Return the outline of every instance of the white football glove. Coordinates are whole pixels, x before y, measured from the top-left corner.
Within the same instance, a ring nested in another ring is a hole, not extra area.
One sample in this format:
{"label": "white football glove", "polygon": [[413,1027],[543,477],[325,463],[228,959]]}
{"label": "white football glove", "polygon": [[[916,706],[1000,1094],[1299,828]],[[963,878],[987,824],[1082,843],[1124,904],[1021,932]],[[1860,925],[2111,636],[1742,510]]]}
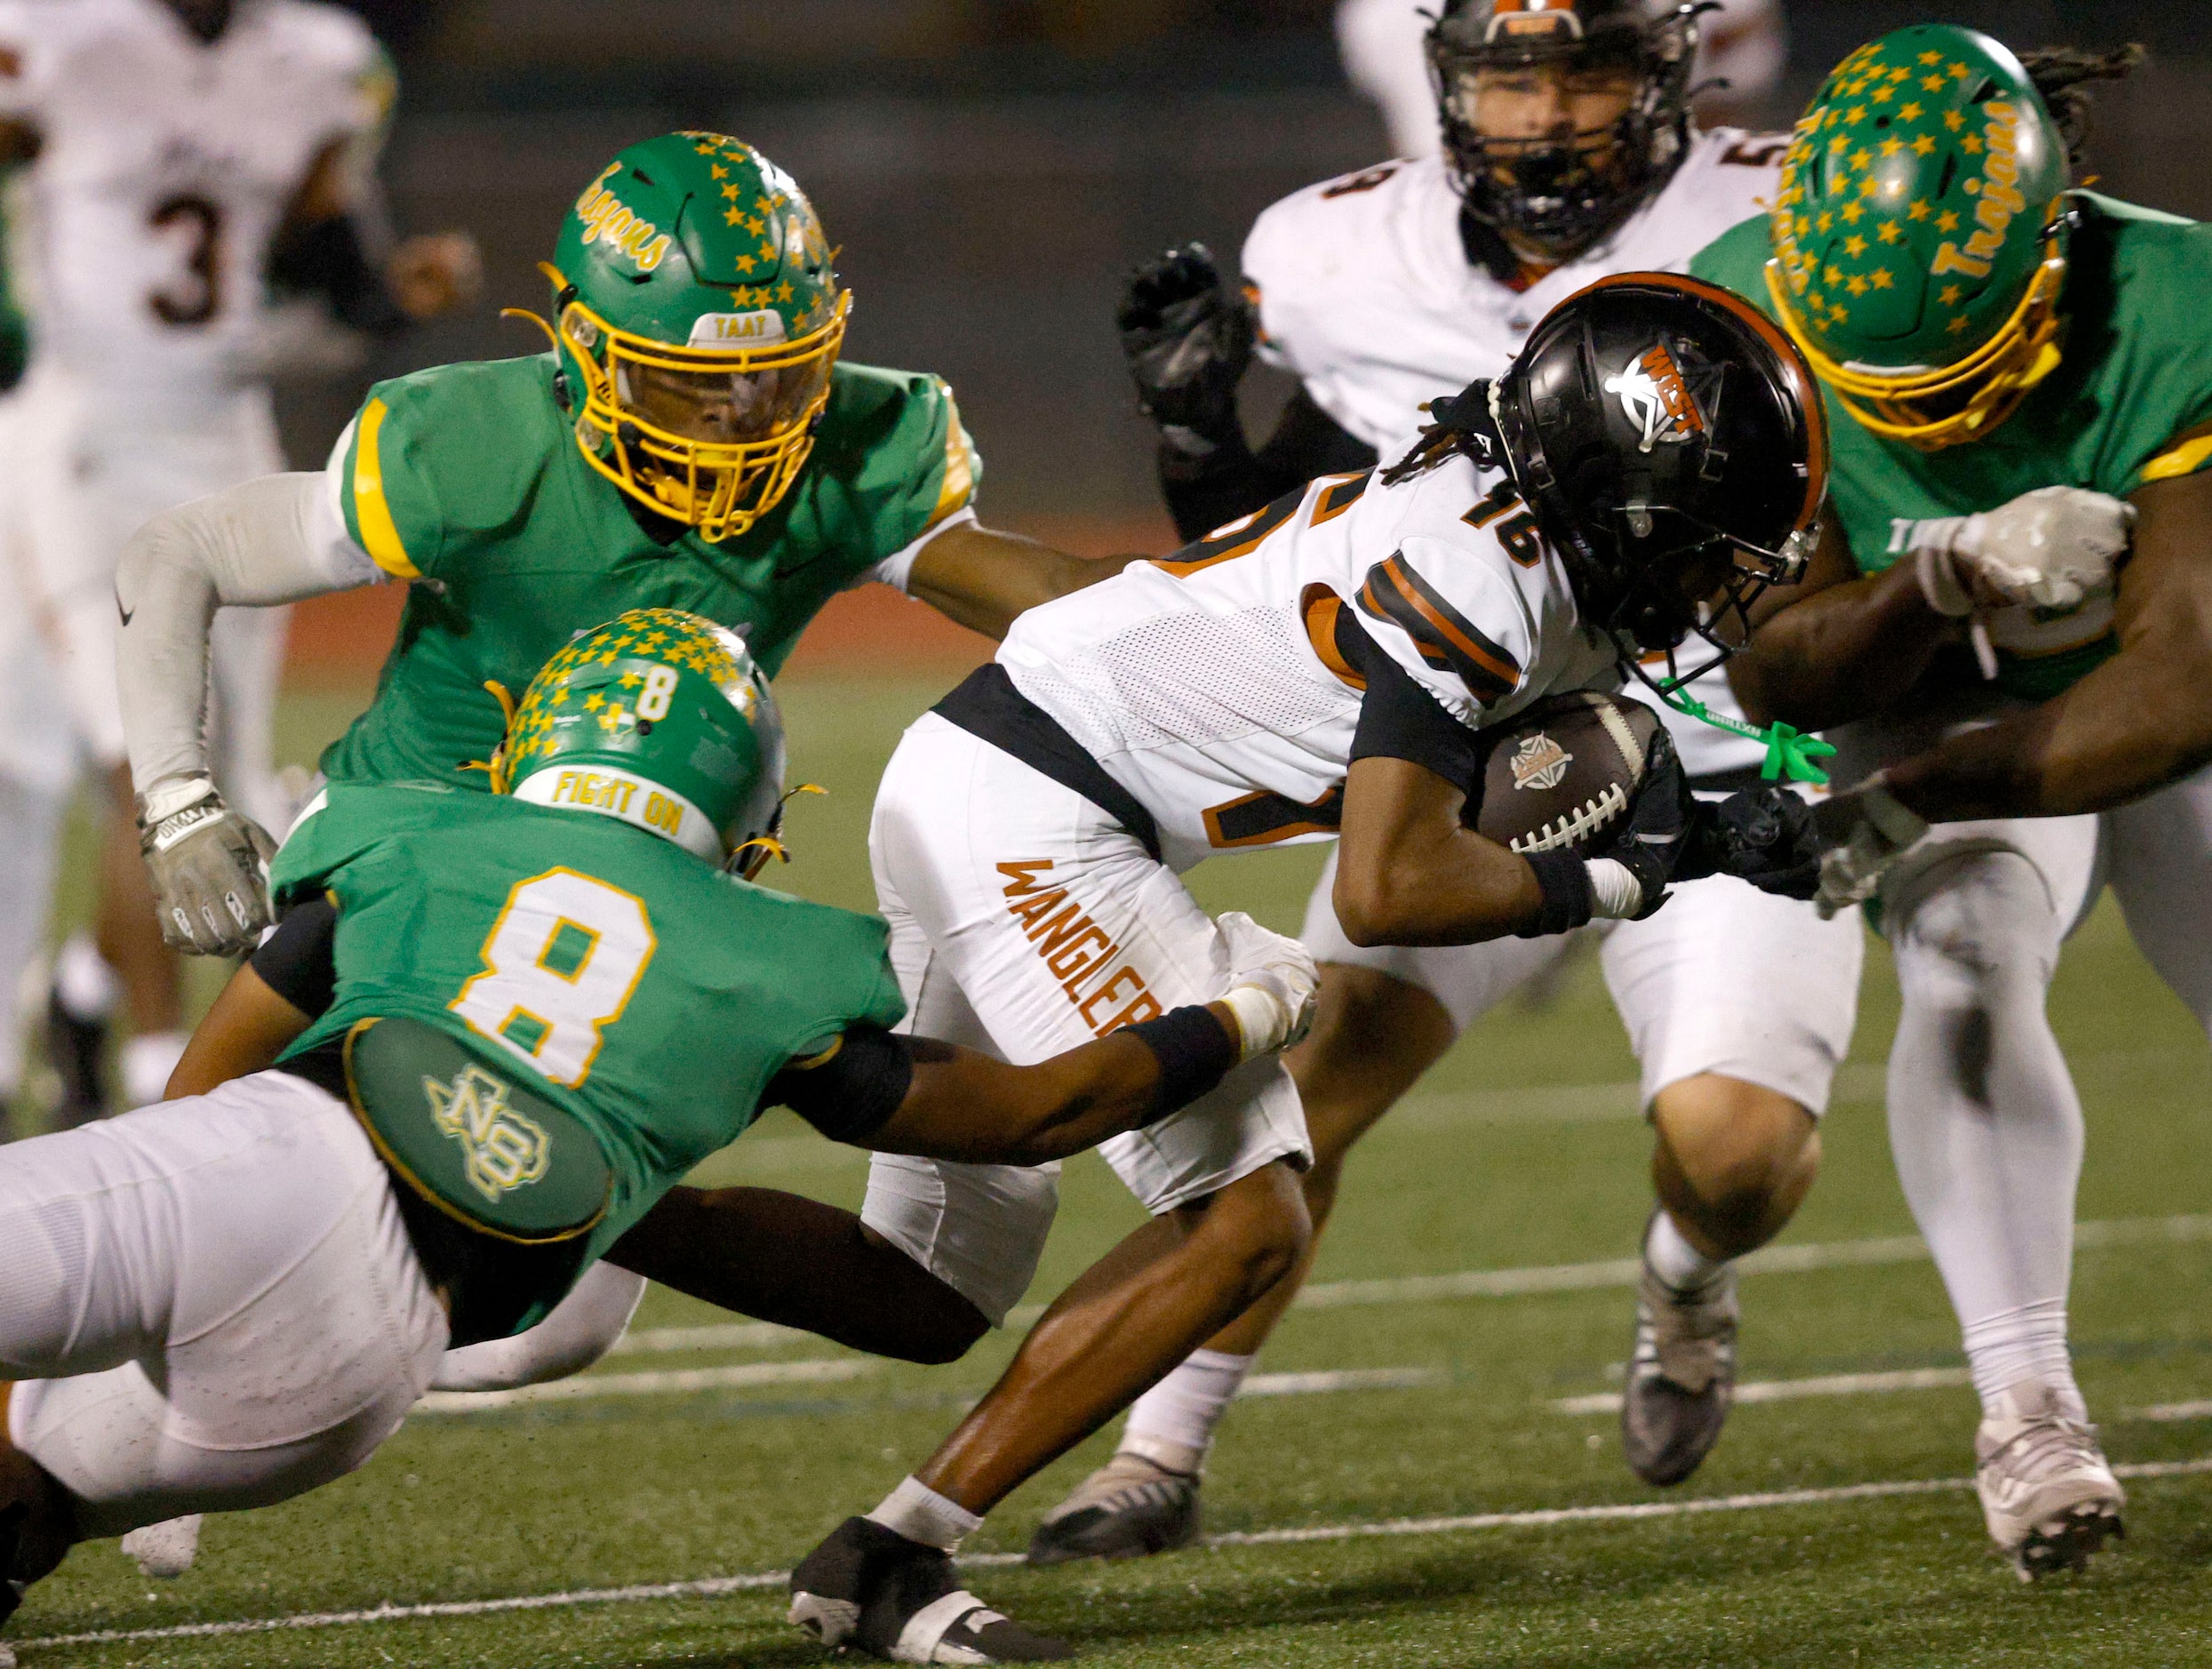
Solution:
{"label": "white football glove", "polygon": [[1240,1064],[1302,1040],[1312,1024],[1319,975],[1314,957],[1300,941],[1266,930],[1246,914],[1230,911],[1216,919],[1230,956],[1230,986],[1222,998],[1236,1014],[1240,1033]]}
{"label": "white football glove", "polygon": [[2093,592],[2109,587],[2118,561],[2128,552],[2136,507],[2105,494],[2055,485],[2032,491],[1990,512],[1916,523],[1912,537],[1921,587],[1932,608],[1947,616],[1961,619],[1981,609],[2016,605],[2048,609],[2073,608]]}
{"label": "white football glove", "polygon": [[269,864],[276,845],[256,824],[228,808],[209,779],[198,777],[160,783],[138,798],[140,845],[150,872],[164,939],[172,947],[189,954],[237,955],[252,950],[272,921],[268,893]]}
{"label": "white football glove", "polygon": [[1926,834],[1929,824],[1890,795],[1879,774],[1855,788],[1833,796],[1815,808],[1814,823],[1827,848],[1821,858],[1820,885],[1814,901],[1824,920],[1874,896],[1888,871],[1907,850]]}

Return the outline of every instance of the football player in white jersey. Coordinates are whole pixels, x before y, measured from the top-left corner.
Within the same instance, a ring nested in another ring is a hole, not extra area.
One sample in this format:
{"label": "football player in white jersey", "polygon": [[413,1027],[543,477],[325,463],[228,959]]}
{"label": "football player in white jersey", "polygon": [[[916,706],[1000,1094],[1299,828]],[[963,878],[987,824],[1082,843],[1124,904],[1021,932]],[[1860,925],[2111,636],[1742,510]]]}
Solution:
{"label": "football player in white jersey", "polygon": [[[1597,855],[1517,855],[1468,827],[1467,785],[1480,781],[1481,734],[1550,694],[1618,684],[1625,659],[1713,634],[1705,598],[1738,616],[1769,583],[1793,579],[1825,487],[1825,430],[1810,374],[1780,332],[1729,293],[1684,277],[1641,273],[1599,281],[1550,315],[1502,378],[1437,400],[1420,444],[1393,468],[1323,478],[1201,544],[1019,616],[995,659],[907,731],[880,784],[870,852],[912,1026],[1023,1061],[1173,1007],[1234,954],[1178,876],[1210,854],[1343,834],[1334,903],[1348,933],[1365,944],[1465,944],[1650,914],[1671,882],[1729,870],[1810,892],[1811,870],[1770,874],[1760,847],[1721,833],[1745,827],[1695,803],[1663,729],[1615,834]],[[866,1518],[850,1519],[793,1572],[794,1617],[829,1642],[921,1663],[1065,1656],[958,1588],[949,1553],[1008,1492],[1090,1433],[1298,1263],[1308,1235],[1298,1173],[1312,1159],[1298,1090],[1277,1064],[1242,1067],[1179,1114],[1100,1151],[1154,1216],[1050,1306],[1002,1378],[936,1455]],[[1055,1170],[877,1159],[862,1221],[996,1322],[1027,1289],[1056,1208]],[[1802,828],[1811,813],[1788,791],[1767,786],[1731,808]]]}
{"label": "football player in white jersey", "polygon": [[[1162,486],[1185,535],[1250,510],[1314,474],[1398,457],[1414,438],[1421,403],[1471,378],[1498,375],[1546,307],[1609,271],[1684,268],[1710,228],[1772,197],[1785,139],[1690,127],[1681,108],[1695,27],[1681,17],[1654,27],[1632,3],[1539,9],[1470,0],[1446,9],[1430,43],[1442,98],[1446,155],[1391,163],[1295,193],[1261,215],[1242,252],[1262,356],[1302,379],[1274,435],[1256,454],[1246,446],[1234,408],[1246,318],[1196,252],[1184,250],[1138,275],[1122,323],[1145,404],[1163,425]],[[1661,1207],[1650,1219],[1623,1431],[1628,1463],[1649,1482],[1686,1478],[1718,1438],[1732,1386],[1736,1297],[1728,1263],[1780,1232],[1814,1178],[1818,1120],[1853,1027],[1862,946],[1855,912],[1824,922],[1809,906],[1718,881],[1605,938],[1604,969],[1639,1056]],[[1306,939],[1325,967],[1315,1034],[1290,1057],[1318,1153],[1305,1188],[1317,1232],[1328,1218],[1344,1155],[1476,1018],[1563,956],[1565,938],[1428,949],[1361,948],[1338,927],[1326,870],[1307,913]],[[1048,1516],[1031,1547],[1036,1561],[1162,1551],[1197,1534],[1199,1473],[1218,1421],[1300,1281],[1286,1281],[1133,1407],[1120,1452]],[[1667,721],[1694,787],[1722,792],[1758,779],[1766,755],[1761,743],[1669,712]],[[1715,672],[1693,687],[1712,709],[1739,715],[1724,677]]]}
{"label": "football player in white jersey", "polygon": [[[55,787],[87,763],[105,771],[110,795],[97,953],[81,940],[65,952],[52,1028],[68,1123],[99,1113],[106,990],[118,976],[133,1035],[122,1052],[124,1090],[132,1104],[157,1098],[183,1041],[174,960],[162,945],[136,837],[116,688],[114,571],[127,536],[153,513],[281,467],[268,377],[299,338],[282,296],[315,291],[339,323],[377,332],[453,303],[474,285],[474,244],[450,236],[386,250],[369,173],[395,88],[388,60],[353,12],[307,0],[9,0],[0,5],[0,154],[22,164],[12,207],[11,276],[30,321],[31,365],[0,410],[8,468],[0,496],[9,608],[32,642],[7,658],[17,701],[35,701],[50,721],[17,732],[46,739],[43,755],[0,758],[11,878],[4,913],[22,925],[0,946],[0,990],[11,1002],[45,915],[45,865],[14,855],[50,848]],[[211,718],[228,790],[260,819],[281,819],[269,768],[271,711],[285,636],[283,611],[237,610],[217,617]]]}
{"label": "football player in white jersey", "polygon": [[[1401,157],[1433,156],[1441,149],[1425,43],[1438,8],[1422,0],[1339,0],[1334,26],[1346,76],[1355,90],[1379,108],[1393,148]],[[1777,84],[1787,61],[1787,37],[1779,0],[1719,0],[1701,23],[1692,79],[1702,113],[1726,116],[1754,104]]]}

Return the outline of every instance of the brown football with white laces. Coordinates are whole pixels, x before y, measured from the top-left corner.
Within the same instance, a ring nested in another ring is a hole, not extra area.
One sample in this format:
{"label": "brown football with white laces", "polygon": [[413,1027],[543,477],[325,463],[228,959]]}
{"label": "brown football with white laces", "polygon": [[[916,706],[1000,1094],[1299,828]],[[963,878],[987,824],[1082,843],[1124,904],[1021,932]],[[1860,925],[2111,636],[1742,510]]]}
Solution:
{"label": "brown football with white laces", "polygon": [[1523,855],[1562,850],[1586,856],[1617,834],[1643,779],[1653,741],[1663,726],[1657,714],[1642,702],[1585,690],[1545,699],[1484,735],[1489,743],[1475,827],[1482,834]]}

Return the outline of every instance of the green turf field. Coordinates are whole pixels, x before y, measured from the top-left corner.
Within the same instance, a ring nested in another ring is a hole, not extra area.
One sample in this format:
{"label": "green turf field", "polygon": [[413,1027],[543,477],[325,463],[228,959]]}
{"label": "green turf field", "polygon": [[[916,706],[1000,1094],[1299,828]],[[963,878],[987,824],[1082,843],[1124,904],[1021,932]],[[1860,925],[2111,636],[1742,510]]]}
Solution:
{"label": "green turf field", "polygon": [[[1330,1390],[1254,1398],[1231,1417],[1210,1475],[1210,1528],[1228,1543],[1113,1570],[978,1569],[970,1585],[1103,1665],[2176,1665],[2212,1663],[2212,1478],[2178,1469],[2131,1481],[2130,1543],[2088,1576],[2024,1589],[1987,1553],[1965,1474],[1975,1417],[1950,1314],[1890,1173],[1879,1092],[1896,994],[1876,952],[1855,1057],[1826,1127],[1827,1171],[1784,1242],[1803,1267],[1746,1279],[1742,1378],[1755,1382],[1882,1375],[1859,1394],[1788,1395],[1738,1409],[1713,1459],[1677,1493],[1642,1488],[1623,1468],[1612,1416],[1586,1406],[1617,1386],[1631,1314],[1622,1273],[1649,1203],[1630,1058],[1593,966],[1580,965],[1548,1010],[1493,1016],[1358,1154],[1309,1305],[1291,1314],[1259,1367],[1264,1375],[1363,1375]],[[108,1545],[85,1548],[32,1594],[10,1631],[28,1665],[794,1665],[822,1655],[784,1623],[776,1584],[486,1611],[482,1602],[779,1572],[916,1464],[1009,1354],[1004,1338],[936,1370],[874,1363],[795,1336],[680,1333],[726,1318],[657,1292],[624,1352],[575,1385],[610,1393],[417,1417],[363,1473],[282,1509],[210,1522],[198,1569],[171,1585],[147,1583]],[[2157,1466],[2212,1455],[2212,1421],[2141,1415],[2211,1393],[2212,1065],[2191,1021],[2145,970],[2107,908],[2072,946],[2053,1002],[2088,1106],[2091,1137],[2073,1313],[2083,1381],[2115,1462]],[[868,903],[863,839],[873,771],[930,687],[819,682],[786,688],[796,772],[834,791],[794,806],[789,886],[841,903]],[[865,1163],[777,1114],[709,1170],[857,1204]],[[1102,1165],[1071,1165],[1060,1225],[1034,1298],[1047,1296],[1137,1218]],[[1220,860],[1194,877],[1204,900],[1294,925],[1315,858],[1296,852]],[[1035,1519],[1109,1447],[1101,1437],[1016,1496],[974,1543],[986,1554],[1019,1549]],[[460,1612],[208,1637],[168,1630],[444,1601]],[[1725,1510],[1519,1519],[1559,1509],[1702,1503]],[[1473,1515],[1506,1522],[1384,1535],[1392,1521]],[[334,721],[330,703],[297,702],[293,747]],[[622,1377],[705,1371],[684,1393]],[[105,1643],[35,1643],[100,1631],[161,1631]],[[1857,1495],[1771,1503],[1758,1497],[1857,1488]]]}

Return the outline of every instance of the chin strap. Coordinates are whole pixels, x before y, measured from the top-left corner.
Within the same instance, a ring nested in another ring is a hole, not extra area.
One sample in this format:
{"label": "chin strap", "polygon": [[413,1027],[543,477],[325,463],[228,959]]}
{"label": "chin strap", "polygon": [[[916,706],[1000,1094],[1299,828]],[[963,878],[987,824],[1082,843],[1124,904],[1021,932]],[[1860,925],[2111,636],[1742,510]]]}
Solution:
{"label": "chin strap", "polygon": [[1673,709],[1712,727],[1759,742],[1768,750],[1761,766],[1761,777],[1768,781],[1785,779],[1826,787],[1830,780],[1828,774],[1811,761],[1833,755],[1838,751],[1833,745],[1779,721],[1762,729],[1714,711],[1705,704],[1681,691],[1658,691],[1661,699]]}

